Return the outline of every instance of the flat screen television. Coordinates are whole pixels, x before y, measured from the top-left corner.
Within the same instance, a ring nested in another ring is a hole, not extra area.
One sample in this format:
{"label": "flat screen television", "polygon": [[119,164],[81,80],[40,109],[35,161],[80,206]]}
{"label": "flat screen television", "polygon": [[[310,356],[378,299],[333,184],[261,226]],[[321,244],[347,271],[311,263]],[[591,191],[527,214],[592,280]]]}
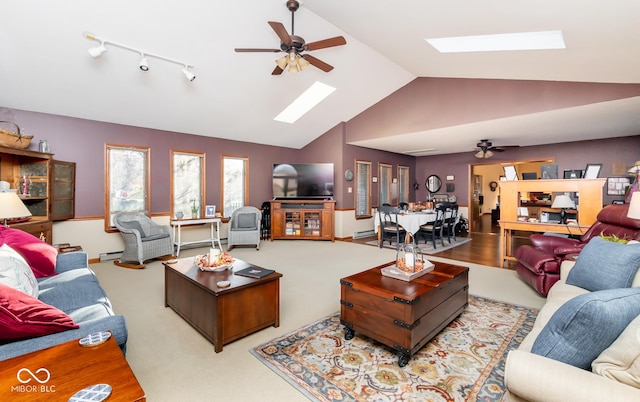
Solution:
{"label": "flat screen television", "polygon": [[334,163],[290,163],[288,164],[274,164],[272,173],[273,193],[274,199],[317,199],[332,198],[334,194]]}

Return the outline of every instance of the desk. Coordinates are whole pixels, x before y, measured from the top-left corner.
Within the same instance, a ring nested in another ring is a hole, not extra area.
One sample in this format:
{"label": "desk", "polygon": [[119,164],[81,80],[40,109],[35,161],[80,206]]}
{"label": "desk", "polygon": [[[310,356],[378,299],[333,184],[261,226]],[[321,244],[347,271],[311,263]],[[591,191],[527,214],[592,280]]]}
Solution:
{"label": "desk", "polygon": [[500,245],[501,263],[503,267],[506,260],[513,261],[517,260],[512,256],[512,241],[513,231],[517,230],[521,231],[540,232],[547,232],[582,236],[591,226],[573,225],[565,225],[554,223],[524,222],[526,221],[508,221],[502,220],[499,222],[500,226]]}
{"label": "desk", "polygon": [[[220,226],[221,218],[217,217],[217,218],[187,219],[171,219],[170,223],[173,229],[174,244],[177,246],[176,255],[178,258],[181,246],[206,242],[211,242],[212,247],[216,248],[215,243],[217,241],[219,250],[222,250],[220,239]],[[187,241],[183,242],[181,239],[181,230],[182,226],[187,226],[203,224],[207,224],[208,222],[211,226],[211,233],[209,238],[193,241]]]}
{"label": "desk", "polygon": [[[421,225],[434,221],[436,217],[436,213],[434,212],[425,213],[419,212],[414,212],[416,213],[398,214],[398,223],[407,231],[413,234],[417,233],[419,230]],[[380,213],[376,212],[374,218],[374,232],[377,233],[379,224],[379,214]],[[393,219],[395,215],[392,214],[391,217]]]}

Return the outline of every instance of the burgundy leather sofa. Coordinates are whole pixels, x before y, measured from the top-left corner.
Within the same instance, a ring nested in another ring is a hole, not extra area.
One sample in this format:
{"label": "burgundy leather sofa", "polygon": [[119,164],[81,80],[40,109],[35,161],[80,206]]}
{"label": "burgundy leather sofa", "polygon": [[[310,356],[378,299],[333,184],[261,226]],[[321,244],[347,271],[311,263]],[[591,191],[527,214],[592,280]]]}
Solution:
{"label": "burgundy leather sofa", "polygon": [[640,220],[627,218],[628,204],[605,206],[597,215],[597,220],[579,240],[543,234],[531,234],[530,239],[531,245],[522,245],[516,249],[515,254],[517,261],[515,269],[518,275],[527,283],[538,291],[541,295],[546,296],[550,288],[560,279],[560,264],[567,255],[578,254],[584,246],[591,238],[601,235],[614,235],[620,238],[640,240]]}

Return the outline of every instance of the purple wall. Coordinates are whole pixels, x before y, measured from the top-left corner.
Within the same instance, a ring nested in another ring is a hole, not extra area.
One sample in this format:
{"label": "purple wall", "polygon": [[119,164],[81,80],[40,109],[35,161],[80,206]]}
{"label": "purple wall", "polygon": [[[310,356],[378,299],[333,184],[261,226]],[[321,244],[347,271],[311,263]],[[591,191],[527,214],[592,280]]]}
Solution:
{"label": "purple wall", "polygon": [[[446,175],[454,175],[455,193],[460,205],[469,205],[468,199],[470,178],[470,165],[480,165],[529,160],[554,159],[558,166],[559,178],[564,170],[577,169],[584,169],[587,163],[603,163],[599,177],[607,177],[612,175],[613,164],[617,162],[628,166],[640,159],[640,135],[635,136],[577,142],[515,148],[509,149],[501,153],[495,153],[491,159],[483,160],[474,157],[474,152],[468,152],[455,154],[420,157],[416,160],[416,174],[420,189],[416,195],[418,200],[426,200],[427,194],[424,184],[427,177],[432,174],[438,175],[446,184]],[[607,196],[605,191],[603,200],[605,204],[609,204],[614,199],[620,199],[621,197]]]}
{"label": "purple wall", "polygon": [[[37,149],[39,140],[47,140],[56,160],[77,162],[76,217],[103,217],[104,209],[104,143],[151,147],[152,209],[153,214],[168,214],[170,201],[169,159],[170,149],[206,152],[207,203],[220,204],[221,155],[249,157],[250,163],[250,204],[259,207],[263,202],[272,198],[271,171],[274,163],[327,162],[334,163],[336,209],[354,209],[354,194],[346,190],[355,184],[344,179],[344,170],[354,169],[355,159],[372,162],[373,175],[377,176],[378,163],[393,164],[393,177],[396,177],[398,164],[409,166],[411,173],[410,184],[418,182],[419,189],[411,201],[426,199],[425,180],[429,174],[439,175],[445,184],[446,175],[455,175],[455,193],[461,205],[468,205],[469,165],[537,159],[555,159],[561,173],[565,169],[584,169],[587,163],[604,163],[600,177],[610,176],[614,161],[630,165],[640,158],[640,136],[510,149],[487,160],[475,159],[472,152],[418,158],[365,148],[346,144],[346,128],[351,123],[342,123],[300,150],[155,130],[38,113],[0,108],[1,113],[13,115],[26,134],[34,135],[30,149]],[[378,183],[372,183],[372,206],[378,206]],[[605,197],[606,204],[616,197]]]}

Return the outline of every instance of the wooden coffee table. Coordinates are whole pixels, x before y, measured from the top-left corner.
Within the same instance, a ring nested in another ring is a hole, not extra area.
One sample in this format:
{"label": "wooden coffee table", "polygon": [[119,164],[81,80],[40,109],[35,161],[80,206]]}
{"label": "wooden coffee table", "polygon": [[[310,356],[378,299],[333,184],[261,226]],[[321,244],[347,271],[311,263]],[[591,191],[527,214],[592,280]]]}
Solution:
{"label": "wooden coffee table", "polygon": [[[275,272],[259,279],[236,275],[232,272],[256,266],[238,259],[234,262],[233,269],[220,272],[201,271],[194,263],[194,257],[180,259],[174,264],[165,263],[165,306],[170,307],[214,345],[216,353],[222,351],[223,345],[270,326],[279,327],[279,280],[282,274]],[[220,287],[216,284],[220,281],[230,281],[230,287]]]}
{"label": "wooden coffee table", "polygon": [[398,351],[398,363],[400,367],[405,366],[413,354],[419,350],[462,312],[468,303],[468,267],[436,262],[434,271],[408,282],[381,275],[381,269],[395,264],[395,261],[353,275],[340,280],[341,288],[341,322],[345,327],[345,339],[353,339],[355,330]]}
{"label": "wooden coffee table", "polygon": [[82,347],[78,341],[72,341],[49,348],[2,361],[0,365],[0,401],[66,401],[77,392],[92,385],[104,383],[113,387],[108,401],[121,401],[126,402],[146,400],[145,394],[128,364],[113,336],[100,346]]}

